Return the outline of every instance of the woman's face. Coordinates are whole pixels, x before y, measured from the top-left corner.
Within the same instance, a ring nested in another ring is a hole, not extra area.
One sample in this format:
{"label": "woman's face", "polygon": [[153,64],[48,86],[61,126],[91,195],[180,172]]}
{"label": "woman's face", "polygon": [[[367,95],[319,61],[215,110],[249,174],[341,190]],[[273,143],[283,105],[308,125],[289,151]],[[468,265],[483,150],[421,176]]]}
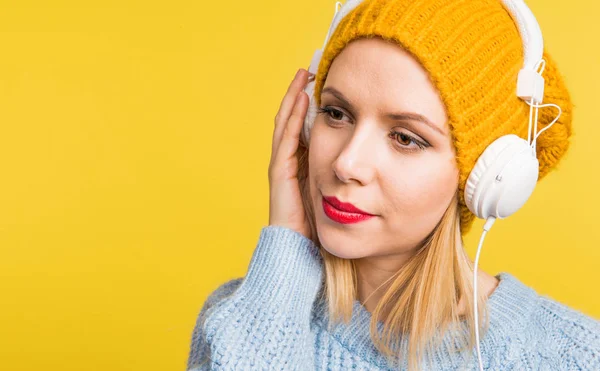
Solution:
{"label": "woman's face", "polygon": [[[458,171],[455,161],[455,154],[444,105],[436,89],[430,81],[427,73],[411,55],[396,44],[377,38],[355,40],[347,45],[332,63],[322,91],[320,109],[310,135],[309,166],[310,192],[313,204],[318,237],[324,248],[333,255],[347,259],[392,255],[404,255],[412,253],[429,234],[440,220],[458,188]],[[346,224],[328,216],[323,205],[323,196],[336,198],[375,216],[356,223]],[[423,117],[430,125],[418,120],[417,116]]]}

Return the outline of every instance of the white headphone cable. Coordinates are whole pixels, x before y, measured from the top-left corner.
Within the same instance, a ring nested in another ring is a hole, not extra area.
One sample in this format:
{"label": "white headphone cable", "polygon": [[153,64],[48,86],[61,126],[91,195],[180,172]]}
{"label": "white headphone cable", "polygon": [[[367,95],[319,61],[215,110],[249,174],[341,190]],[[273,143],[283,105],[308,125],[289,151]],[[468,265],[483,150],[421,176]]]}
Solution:
{"label": "white headphone cable", "polygon": [[[530,105],[530,112],[533,107],[540,108],[550,106],[556,107],[559,111],[559,113],[555,119],[548,125],[539,131],[534,137],[533,141],[531,141],[531,145],[534,150],[536,149],[536,143],[537,139],[543,132],[551,127],[560,117],[562,113],[562,109],[557,105],[552,103],[548,103],[539,105],[538,104],[534,104],[528,101],[525,102],[529,105]],[[536,120],[535,118],[536,126],[536,131],[537,129],[537,108],[536,111]]]}
{"label": "white headphone cable", "polygon": [[490,230],[496,219],[494,216],[489,216],[486,221],[476,254],[475,263],[473,272],[473,290],[474,314],[476,326],[475,329],[476,340],[476,344],[479,366],[480,370],[484,371],[483,366],[480,349],[479,330],[478,308],[477,281],[477,270],[481,248],[486,235],[489,230]]}

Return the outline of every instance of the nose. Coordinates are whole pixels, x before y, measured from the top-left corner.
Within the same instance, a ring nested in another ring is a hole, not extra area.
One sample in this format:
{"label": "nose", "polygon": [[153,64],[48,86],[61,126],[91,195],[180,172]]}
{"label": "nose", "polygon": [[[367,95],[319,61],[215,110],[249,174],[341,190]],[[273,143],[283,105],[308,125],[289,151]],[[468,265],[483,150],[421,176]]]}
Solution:
{"label": "nose", "polygon": [[368,184],[373,178],[376,170],[377,154],[377,146],[383,144],[377,142],[375,130],[367,128],[367,124],[362,126],[355,124],[355,129],[347,142],[342,148],[341,152],[332,165],[334,173],[342,182],[347,183],[354,181],[362,185]]}

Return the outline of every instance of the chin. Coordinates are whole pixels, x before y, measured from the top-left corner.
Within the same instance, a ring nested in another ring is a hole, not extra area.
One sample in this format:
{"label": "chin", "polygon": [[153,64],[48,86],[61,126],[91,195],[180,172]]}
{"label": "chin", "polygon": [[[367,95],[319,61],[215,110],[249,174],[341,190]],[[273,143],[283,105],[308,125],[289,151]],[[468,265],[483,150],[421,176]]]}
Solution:
{"label": "chin", "polygon": [[[363,258],[367,256],[365,252],[364,245],[359,242],[348,235],[342,236],[345,232],[334,231],[330,230],[326,231],[317,226],[317,232],[320,244],[327,252],[339,258],[346,259],[356,259]],[[327,229],[326,225],[324,228]]]}

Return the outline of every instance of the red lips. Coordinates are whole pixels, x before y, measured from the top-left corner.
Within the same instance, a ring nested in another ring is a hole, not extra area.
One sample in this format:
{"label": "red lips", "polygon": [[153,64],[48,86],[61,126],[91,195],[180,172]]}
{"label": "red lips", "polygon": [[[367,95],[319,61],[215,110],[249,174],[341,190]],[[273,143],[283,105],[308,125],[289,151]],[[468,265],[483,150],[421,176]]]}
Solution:
{"label": "red lips", "polygon": [[323,196],[324,199],[329,203],[339,210],[350,213],[355,213],[367,215],[374,215],[369,213],[368,213],[359,209],[350,203],[348,203],[342,202],[335,197],[331,196],[332,197]]}
{"label": "red lips", "polygon": [[365,212],[348,203],[344,203],[333,197],[327,197],[323,196],[322,203],[324,213],[332,220],[342,224],[350,224],[360,222],[372,218],[374,215]]}

